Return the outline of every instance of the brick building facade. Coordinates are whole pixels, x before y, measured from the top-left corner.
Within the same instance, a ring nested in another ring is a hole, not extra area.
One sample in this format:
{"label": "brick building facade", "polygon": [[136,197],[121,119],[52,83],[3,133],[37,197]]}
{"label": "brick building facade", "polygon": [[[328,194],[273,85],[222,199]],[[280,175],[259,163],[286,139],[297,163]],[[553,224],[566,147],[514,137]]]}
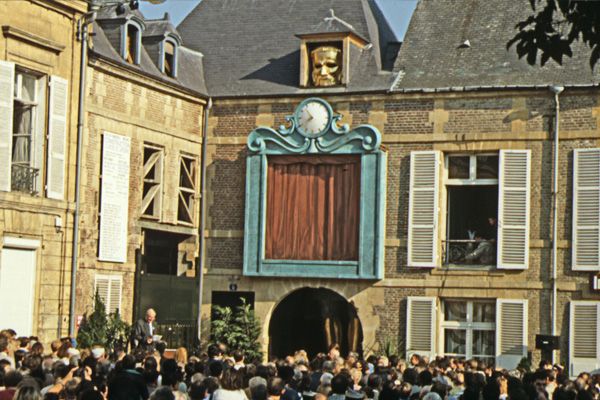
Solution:
{"label": "brick building facade", "polygon": [[[197,297],[198,277],[197,273],[200,175],[200,159],[206,90],[203,83],[201,55],[182,46],[181,38],[167,17],[156,20],[145,19],[142,14],[127,7],[108,6],[100,9],[93,27],[94,33],[87,70],[86,133],[83,145],[82,210],[80,253],[77,280],[77,316],[91,311],[94,293],[98,292],[112,313],[116,308],[129,323],[143,315],[147,307],[155,307],[163,323],[171,321],[195,321],[197,302],[189,301],[183,306],[164,301],[165,296]],[[174,45],[168,54],[166,44]]]}
{"label": "brick building facade", "polygon": [[[556,358],[573,372],[598,368],[598,348],[585,337],[600,337],[600,296],[591,283],[600,266],[600,172],[598,73],[588,68],[584,48],[561,66],[530,67],[504,46],[512,33],[504,29],[526,14],[526,6],[511,2],[420,0],[401,47],[377,3],[371,0],[306,0],[300,3],[203,0],[176,30],[167,17],[154,21],[127,7],[107,6],[96,15],[87,67],[81,217],[75,317],[89,311],[94,291],[131,322],[149,306],[155,306],[162,322],[193,322],[199,315],[206,330],[213,305],[236,305],[242,298],[251,303],[262,323],[264,349],[270,356],[280,356],[301,344],[312,354],[340,341],[344,350],[374,351],[391,344],[399,354],[452,355],[483,358],[511,368],[527,355],[538,361],[543,355],[535,346],[537,334],[561,336]],[[32,160],[0,156],[0,161],[39,170],[38,188],[49,185],[48,196],[11,189],[0,192],[2,257],[33,256],[28,279],[34,279],[31,332],[49,338],[65,332],[68,314],[74,158],[75,84],[68,84],[67,141],[63,176],[42,161],[55,153],[46,149],[42,128],[34,131]],[[39,83],[54,74],[76,83],[77,45],[53,31],[30,32],[13,20],[3,26],[6,60],[1,64],[3,81],[27,88],[19,73]],[[294,185],[289,165],[302,164],[304,178],[318,183],[325,165],[327,180],[344,173],[360,157],[360,177],[328,191],[327,198],[349,197],[359,188],[356,209],[343,200],[333,207],[319,196],[271,200]],[[269,232],[271,216],[281,217],[283,236],[317,226],[317,234],[281,241],[285,253],[291,244],[305,243],[331,254],[324,258],[301,256],[265,257],[279,238]],[[80,3],[52,2],[41,12],[41,3],[21,1],[24,11],[59,18],[63,32],[72,32]],[[332,257],[346,243],[334,238],[339,208],[352,215],[348,226],[358,244],[350,259]],[[5,110],[29,105],[17,90]],[[206,166],[204,208],[200,207],[201,164]],[[283,174],[275,191],[268,181],[276,165]],[[17,148],[23,131],[4,133],[4,138]],[[296,208],[307,216],[308,225],[294,226]],[[328,212],[327,229],[313,223]],[[56,182],[64,181],[64,196],[58,199]],[[39,104],[55,91],[36,93]]]}
{"label": "brick building facade", "polygon": [[[237,4],[247,23],[243,26],[244,38],[218,30],[239,11],[221,13],[223,5],[206,0],[179,26],[191,47],[204,52],[208,88],[214,103],[209,115],[207,143],[207,236],[202,314],[208,320],[212,304],[221,304],[223,294],[254,299],[254,307],[262,322],[264,350],[279,356],[272,344],[290,328],[274,317],[288,300],[307,288],[324,288],[345,298],[355,309],[362,326],[362,349],[370,352],[390,342],[400,354],[455,355],[484,358],[512,368],[525,356],[543,357],[535,346],[537,334],[552,334],[553,153],[555,98],[549,85],[567,86],[560,96],[560,137],[557,221],[556,332],[561,338],[556,358],[574,371],[595,367],[594,347],[580,341],[588,323],[598,336],[594,317],[582,317],[582,311],[597,310],[599,296],[590,283],[599,266],[582,271],[572,265],[573,199],[575,150],[598,148],[598,113],[597,74],[585,69],[585,52],[561,66],[530,67],[504,48],[511,32],[483,28],[499,15],[495,5],[478,2],[458,6],[451,1],[420,1],[400,51],[391,56],[397,46],[388,34],[389,27],[374,1],[365,10],[358,4],[306,4],[284,10],[266,1],[248,10]],[[244,263],[248,250],[248,211],[250,134],[259,125],[278,129],[308,96],[325,99],[351,128],[367,123],[379,130],[387,157],[384,277],[378,280],[322,278],[321,274],[281,273],[280,278],[266,272],[249,275]],[[366,38],[374,45],[354,56],[346,85],[329,88],[302,86],[304,39],[331,36],[342,31]],[[479,244],[473,220],[485,221],[488,216],[499,220],[497,251],[492,260],[475,261],[470,254]],[[426,187],[435,194],[431,204],[420,204],[411,182],[411,170],[424,162],[422,156],[433,157],[429,172],[413,170],[413,180],[430,172],[434,181]],[[410,211],[411,205],[421,212],[431,205],[431,225],[424,237]],[[241,42],[236,66],[221,63],[229,42]],[[522,5],[503,5],[501,19],[515,20],[525,12]],[[475,162],[493,164],[494,174],[480,180]],[[514,171],[521,173],[522,193],[507,185]],[[295,316],[300,324],[309,324],[316,311],[306,309]],[[285,29],[263,15],[285,15]],[[464,176],[453,176],[457,164],[462,162]],[[334,27],[333,15],[343,21],[344,28]],[[459,46],[470,38],[473,49]],[[450,27],[440,21],[460,21]],[[513,220],[528,221],[512,227]],[[325,7],[336,8],[329,16]],[[478,18],[465,17],[474,12]]]}

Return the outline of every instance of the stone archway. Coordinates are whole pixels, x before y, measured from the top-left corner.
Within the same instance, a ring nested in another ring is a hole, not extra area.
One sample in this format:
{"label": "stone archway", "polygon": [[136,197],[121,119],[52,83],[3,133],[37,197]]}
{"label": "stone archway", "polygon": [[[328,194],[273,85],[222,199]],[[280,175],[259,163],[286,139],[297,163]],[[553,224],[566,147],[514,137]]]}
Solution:
{"label": "stone archway", "polygon": [[311,358],[319,352],[326,352],[330,344],[335,343],[340,344],[342,356],[351,351],[362,352],[362,345],[363,337],[361,324],[355,307],[342,296],[330,289],[305,287],[294,291],[287,295],[274,309],[269,324],[269,358],[276,357],[280,358],[292,354],[298,349],[305,349]]}

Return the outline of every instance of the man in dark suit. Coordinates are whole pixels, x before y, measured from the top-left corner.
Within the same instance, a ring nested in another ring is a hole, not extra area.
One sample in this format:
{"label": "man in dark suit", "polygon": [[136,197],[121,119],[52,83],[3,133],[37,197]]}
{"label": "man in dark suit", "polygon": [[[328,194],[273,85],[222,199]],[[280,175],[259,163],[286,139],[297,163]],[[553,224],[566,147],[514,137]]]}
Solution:
{"label": "man in dark suit", "polygon": [[153,336],[155,333],[155,327],[154,322],[156,318],[156,313],[151,307],[146,312],[144,319],[138,320],[134,326],[132,337],[133,346],[136,347],[149,346],[153,345]]}

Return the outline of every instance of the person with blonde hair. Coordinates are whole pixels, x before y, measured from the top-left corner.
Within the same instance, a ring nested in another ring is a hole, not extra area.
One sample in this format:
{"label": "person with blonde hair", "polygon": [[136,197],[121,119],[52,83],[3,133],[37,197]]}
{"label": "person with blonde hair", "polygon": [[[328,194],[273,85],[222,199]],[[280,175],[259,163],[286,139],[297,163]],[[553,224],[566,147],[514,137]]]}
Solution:
{"label": "person with blonde hair", "polygon": [[175,355],[175,359],[179,367],[183,370],[188,361],[188,353],[186,348],[184,347],[180,347],[176,349]]}

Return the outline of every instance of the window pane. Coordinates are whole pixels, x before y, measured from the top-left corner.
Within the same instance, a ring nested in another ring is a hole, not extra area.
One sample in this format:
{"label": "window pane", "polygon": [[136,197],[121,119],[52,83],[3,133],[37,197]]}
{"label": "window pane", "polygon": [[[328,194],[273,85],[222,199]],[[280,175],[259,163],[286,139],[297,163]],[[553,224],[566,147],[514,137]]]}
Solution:
{"label": "window pane", "polygon": [[495,332],[493,331],[474,330],[473,334],[472,353],[473,357],[484,356],[493,356],[495,353]]}
{"label": "window pane", "polygon": [[174,47],[172,43],[168,41],[165,41],[164,43],[165,53],[168,54],[174,54]]}
{"label": "window pane", "polygon": [[445,354],[451,354],[464,357],[466,354],[466,331],[462,330],[454,329],[445,329],[445,333],[444,337],[445,339],[444,350]]}
{"label": "window pane", "polygon": [[467,311],[466,309],[467,305],[466,302],[447,301],[443,304],[445,305],[444,310],[444,316],[446,321],[466,321],[466,315]]}
{"label": "window pane", "polygon": [[496,155],[489,155],[487,156],[477,156],[476,179],[498,179],[498,171],[499,157]]}
{"label": "window pane", "polygon": [[35,85],[36,79],[32,75],[22,74],[22,88],[21,99],[27,101],[33,102],[35,99]]}
{"label": "window pane", "polygon": [[25,106],[16,101],[14,103],[13,126],[14,133],[13,136],[13,149],[12,160],[14,163],[29,164],[31,154],[30,149],[33,107],[29,106]]}
{"label": "window pane", "polygon": [[454,156],[449,158],[449,175],[448,175],[450,179],[469,179],[470,177],[469,169],[470,163],[470,156]]}
{"label": "window pane", "polygon": [[496,308],[494,303],[473,303],[473,322],[486,322],[495,323],[495,316]]}

